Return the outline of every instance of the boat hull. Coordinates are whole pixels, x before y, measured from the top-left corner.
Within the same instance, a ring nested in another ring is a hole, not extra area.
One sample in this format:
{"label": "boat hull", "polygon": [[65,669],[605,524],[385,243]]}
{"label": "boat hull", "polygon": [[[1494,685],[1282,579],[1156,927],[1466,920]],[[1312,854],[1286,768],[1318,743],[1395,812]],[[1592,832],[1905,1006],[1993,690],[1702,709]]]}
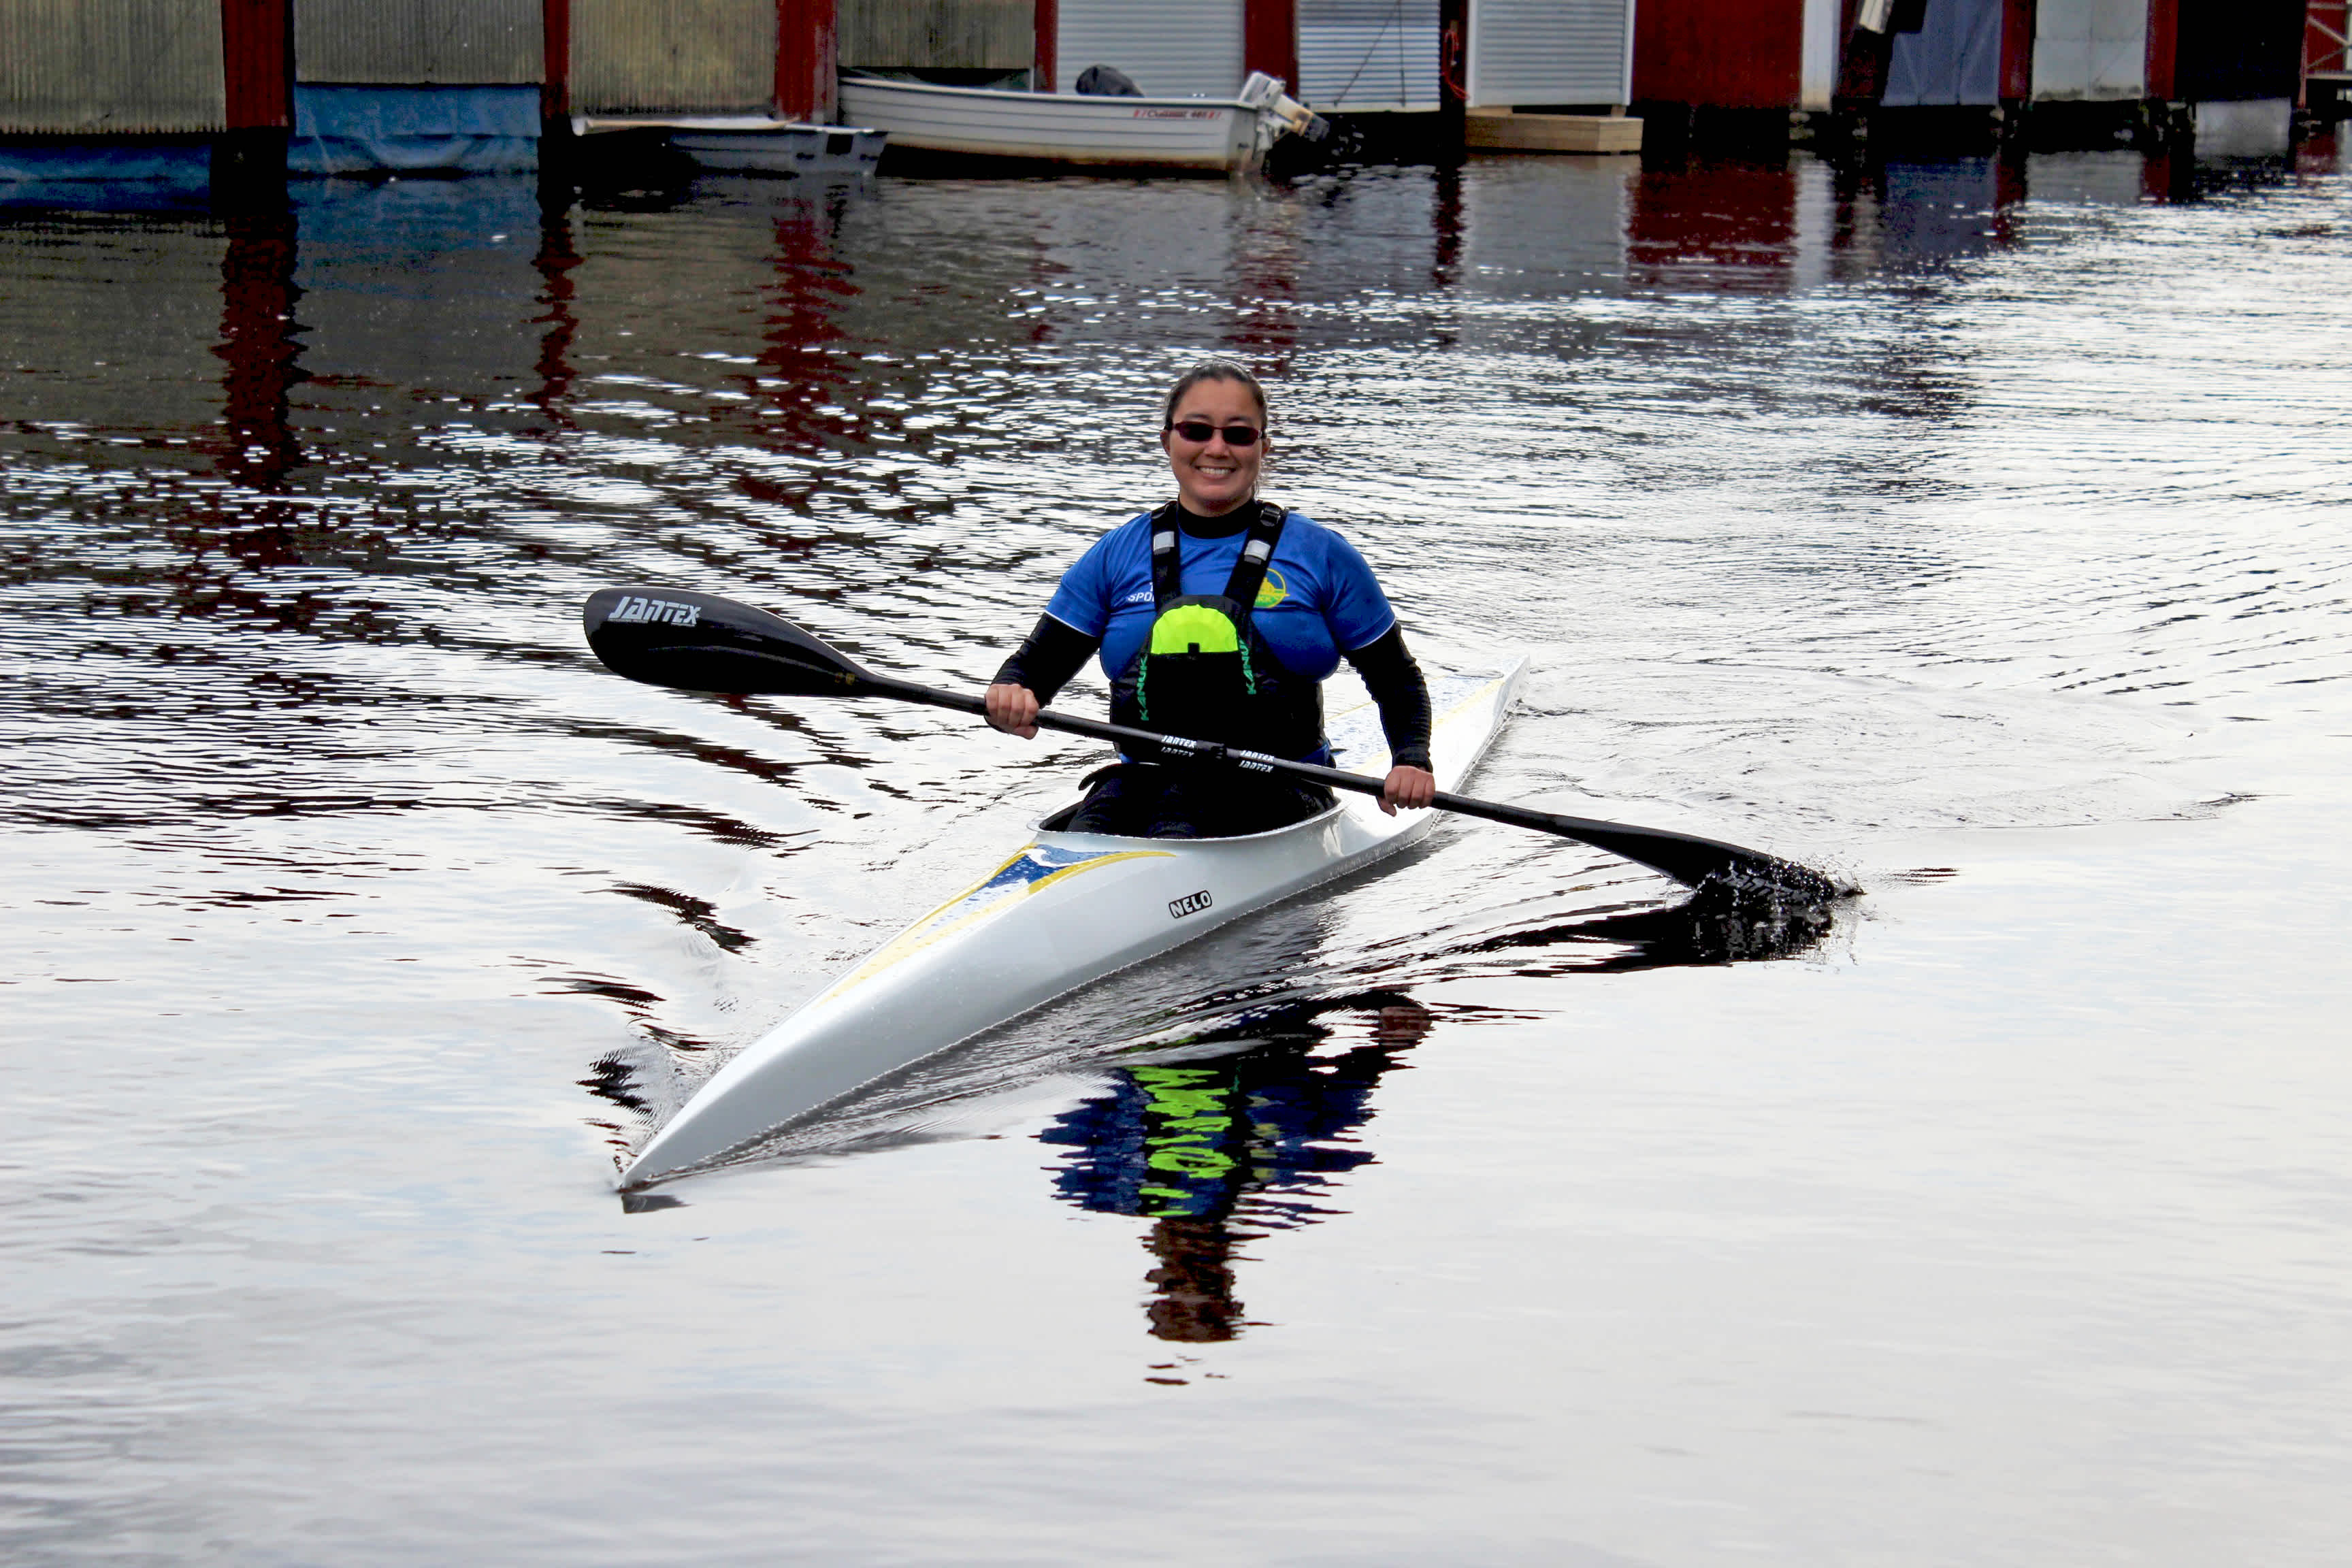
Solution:
{"label": "boat hull", "polygon": [[885,130],[894,148],[961,156],[1087,166],[1234,172],[1255,166],[1265,139],[1259,111],[1236,100],[1097,97],[1069,94],[1020,93],[845,77],[840,86],[842,117]]}
{"label": "boat hull", "polygon": [[[1038,829],[1031,842],[980,881],[920,918],[719,1071],[628,1167],[624,1183],[635,1186],[715,1159],[864,1086],[1116,971],[1182,944],[1245,914],[1375,862],[1421,838],[1434,823],[1429,811],[1386,816],[1371,799],[1351,795],[1314,819],[1241,838],[1167,841]],[[1497,676],[1443,679],[1432,749],[1441,786],[1453,788],[1475,765],[1504,722],[1521,667]],[[1381,755],[1377,715],[1367,707],[1332,725],[1340,757]]]}
{"label": "boat hull", "polygon": [[642,142],[653,138],[703,170],[837,178],[872,174],[887,140],[883,131],[859,125],[823,125],[751,116],[668,118],[578,117],[573,118],[574,134],[582,138],[609,136]]}

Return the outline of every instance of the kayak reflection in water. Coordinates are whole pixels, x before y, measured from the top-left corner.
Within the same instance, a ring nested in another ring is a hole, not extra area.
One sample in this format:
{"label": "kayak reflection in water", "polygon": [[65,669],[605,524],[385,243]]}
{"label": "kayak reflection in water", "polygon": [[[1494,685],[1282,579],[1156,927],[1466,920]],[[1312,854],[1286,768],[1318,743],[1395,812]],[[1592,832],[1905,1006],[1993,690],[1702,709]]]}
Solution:
{"label": "kayak reflection in water", "polygon": [[[1160,437],[1179,497],[1105,533],[1065,574],[1034,630],[986,691],[989,723],[1026,739],[1035,736],[1037,710],[1095,654],[1112,687],[1112,721],[1329,765],[1319,686],[1346,657],[1377,702],[1392,758],[1381,807],[1427,807],[1433,795],[1429,694],[1384,595],[1360,552],[1333,530],[1256,496],[1269,440],[1266,395],[1253,374],[1232,361],[1211,360],[1188,370],[1166,396]],[[1330,807],[1331,792],[1310,783],[1223,769],[1197,771],[1125,760],[1097,773],[1066,830],[1150,837],[1229,837],[1271,830]]]}
{"label": "kayak reflection in water", "polygon": [[1316,1022],[1289,1026],[1279,1042],[1221,1058],[1118,1069],[1108,1092],[1064,1113],[1040,1133],[1040,1141],[1070,1148],[1055,1177],[1056,1194],[1090,1211],[1150,1217],[1154,1222],[1144,1244],[1158,1260],[1146,1277],[1154,1292],[1148,1311],[1151,1334],[1171,1342],[1212,1342],[1234,1339],[1247,1323],[1234,1295],[1235,1248],[1271,1231],[1310,1224],[1333,1213],[1310,1196],[1375,1156],[1345,1140],[1371,1116],[1370,1091],[1402,1050],[1427,1034],[1433,1016],[1407,997],[1370,998],[1379,1010],[1370,1042],[1333,1055],[1310,1055],[1332,1032]]}

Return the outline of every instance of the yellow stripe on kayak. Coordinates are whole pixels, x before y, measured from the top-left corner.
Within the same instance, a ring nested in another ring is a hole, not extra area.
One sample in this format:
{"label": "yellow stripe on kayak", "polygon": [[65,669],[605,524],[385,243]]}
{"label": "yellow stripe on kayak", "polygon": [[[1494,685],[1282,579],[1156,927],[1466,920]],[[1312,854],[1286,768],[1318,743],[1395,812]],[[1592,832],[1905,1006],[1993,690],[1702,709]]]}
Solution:
{"label": "yellow stripe on kayak", "polygon": [[967,889],[931,910],[873,954],[831,991],[835,995],[1022,899],[1077,874],[1114,863],[1142,858],[1175,858],[1168,851],[1107,852],[1047,872],[971,908],[962,908],[1032,852],[1028,845]]}

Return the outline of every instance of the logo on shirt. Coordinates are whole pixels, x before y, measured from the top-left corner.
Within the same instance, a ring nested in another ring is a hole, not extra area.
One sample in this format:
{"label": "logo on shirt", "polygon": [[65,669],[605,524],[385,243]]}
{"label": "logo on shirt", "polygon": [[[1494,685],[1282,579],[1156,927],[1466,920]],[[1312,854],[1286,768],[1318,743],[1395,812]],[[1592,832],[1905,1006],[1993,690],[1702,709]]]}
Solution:
{"label": "logo on shirt", "polygon": [[[1290,593],[1286,581],[1278,569],[1269,566],[1255,599],[1255,607],[1258,609],[1271,608],[1286,601]],[[1147,586],[1131,592],[1118,602],[1123,605],[1153,604],[1155,596],[1152,589]]]}

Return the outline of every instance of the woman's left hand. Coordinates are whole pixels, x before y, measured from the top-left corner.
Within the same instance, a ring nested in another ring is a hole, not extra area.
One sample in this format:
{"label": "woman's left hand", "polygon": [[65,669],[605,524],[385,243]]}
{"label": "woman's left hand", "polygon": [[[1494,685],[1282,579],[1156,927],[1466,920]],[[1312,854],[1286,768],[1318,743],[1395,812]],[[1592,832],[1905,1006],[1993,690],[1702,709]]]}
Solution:
{"label": "woman's left hand", "polygon": [[1417,767],[1401,764],[1393,768],[1385,780],[1381,798],[1381,810],[1393,816],[1399,807],[1425,808],[1431,805],[1436,791],[1436,782],[1432,773]]}

